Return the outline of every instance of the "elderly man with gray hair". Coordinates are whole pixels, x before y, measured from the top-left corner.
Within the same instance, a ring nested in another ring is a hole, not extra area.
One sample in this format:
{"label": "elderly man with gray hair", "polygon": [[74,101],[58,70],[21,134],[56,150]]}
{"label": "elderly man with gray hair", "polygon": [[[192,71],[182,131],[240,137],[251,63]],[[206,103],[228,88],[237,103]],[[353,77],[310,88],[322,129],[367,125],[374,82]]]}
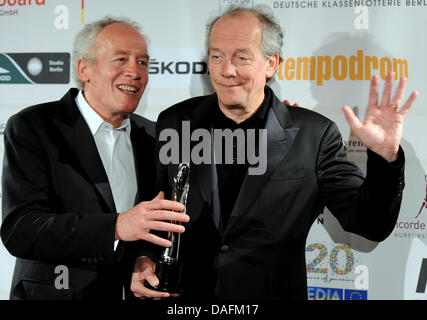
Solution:
{"label": "elderly man with gray hair", "polygon": [[45,299],[123,299],[123,287],[127,297],[133,297],[129,291],[130,278],[141,242],[147,241],[160,246],[170,246],[170,241],[153,235],[150,231],[184,232],[184,227],[167,221],[188,222],[188,216],[175,212],[184,209],[182,204],[164,199],[163,193],[154,194],[154,140],[149,134],[149,121],[134,114],[148,80],[148,55],[146,39],[140,32],[137,24],[131,21],[108,17],[85,26],[75,39],[73,54],[74,75],[79,89],[70,89],[61,100],[29,107],[12,116],[8,121],[4,136],[5,150],[2,185],[3,221],[1,227],[1,238],[8,251],[17,258],[9,298],[22,300]]}
{"label": "elderly man with gray hair", "polygon": [[[283,35],[279,24],[272,15],[258,7],[249,9],[232,8],[208,24],[208,48],[210,77],[215,93],[211,95],[192,98],[171,107],[160,114],[157,123],[157,148],[160,152],[169,143],[160,138],[164,129],[174,129],[181,134],[184,124],[194,132],[200,128],[212,133],[219,129],[243,132],[245,137],[252,130],[265,130],[265,139],[246,140],[246,147],[256,150],[266,150],[266,170],[257,175],[251,173],[251,158],[239,164],[239,141],[225,145],[223,149],[233,151],[232,163],[223,162],[215,145],[211,163],[191,163],[190,184],[186,212],[191,218],[183,234],[181,247],[182,279],[180,288],[171,287],[170,293],[183,293],[182,297],[197,299],[307,299],[305,244],[310,227],[326,206],[346,230],[376,241],[383,241],[392,231],[399,212],[404,184],[404,155],[400,145],[403,121],[418,93],[413,91],[406,103],[401,105],[406,79],[401,79],[396,92],[392,97],[393,73],[388,75],[381,101],[378,97],[379,77],[373,76],[366,121],[360,122],[349,107],[345,106],[343,110],[353,132],[368,149],[367,174],[365,178],[356,165],[348,160],[339,130],[331,120],[310,110],[283,104],[266,84],[276,71],[280,62]],[[137,297],[158,296],[160,274],[155,267],[159,254],[154,249],[138,260],[132,280],[132,290]],[[159,162],[158,167],[158,189],[170,193],[172,180],[178,169],[177,163]],[[187,137],[180,135],[181,144]],[[180,155],[188,160],[191,155]]]}

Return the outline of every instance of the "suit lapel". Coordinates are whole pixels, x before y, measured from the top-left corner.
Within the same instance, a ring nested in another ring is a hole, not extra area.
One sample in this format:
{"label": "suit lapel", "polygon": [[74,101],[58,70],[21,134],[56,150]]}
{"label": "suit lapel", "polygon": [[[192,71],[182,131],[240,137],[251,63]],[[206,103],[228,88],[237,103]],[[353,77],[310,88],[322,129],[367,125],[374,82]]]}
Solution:
{"label": "suit lapel", "polygon": [[[269,111],[266,124],[267,144],[267,165],[266,172],[261,175],[246,175],[239,194],[232,212],[230,216],[239,216],[249,208],[252,203],[258,196],[264,186],[276,169],[286,156],[298,132],[298,128],[292,127],[290,114],[281,101],[274,96],[273,106]],[[232,227],[233,219],[227,224],[226,230]],[[262,143],[262,138],[260,143]]]}
{"label": "suit lapel", "polygon": [[[216,208],[218,208],[218,203],[212,204],[213,193],[212,195],[213,184],[212,173],[213,166],[210,164],[206,164],[202,163],[197,165],[191,163],[190,170],[190,186],[187,211],[191,216],[191,218],[194,222],[199,217],[204,207],[204,203],[208,203],[209,205],[214,207],[213,219],[216,226],[218,227],[218,217],[215,216]],[[191,109],[191,112],[187,115],[190,122],[191,132],[199,128],[209,130],[209,125],[206,121],[207,119],[206,115],[212,108],[217,107],[217,98],[216,94],[207,96],[197,107]],[[199,142],[195,141],[191,142],[190,150]],[[173,174],[176,174],[177,166],[173,166]],[[199,200],[201,194],[203,201]]]}
{"label": "suit lapel", "polygon": [[137,180],[137,193],[135,199],[135,204],[136,204],[144,200],[151,200],[155,195],[153,194],[154,176],[155,169],[153,156],[154,152],[154,138],[150,137],[142,124],[137,121],[135,115],[130,115],[131,125],[131,139],[133,151],[136,176]]}
{"label": "suit lapel", "polygon": [[[289,112],[281,101],[276,98],[272,92],[273,98],[273,104],[269,111],[266,124],[267,144],[267,167],[266,172],[262,175],[246,175],[234,207],[231,216],[239,216],[248,208],[257,197],[265,184],[285,157],[298,131],[298,128],[293,127]],[[199,201],[193,202],[194,197],[196,192],[193,188],[197,187],[200,191],[204,201],[208,203],[212,209],[212,214],[214,223],[221,235],[223,232],[223,228],[220,217],[220,206],[215,165],[200,164],[192,166],[190,173],[191,182],[189,195],[188,212],[191,212],[193,222],[199,217],[203,207]],[[203,128],[208,129],[208,125],[203,120],[211,120],[204,116],[212,108],[217,106],[217,96],[214,94],[209,96],[197,106],[189,116],[192,131],[198,128]],[[224,231],[232,226],[233,221],[231,218]]]}
{"label": "suit lapel", "polygon": [[92,182],[111,212],[116,212],[114,201],[108,179],[102,162],[100,157],[93,137],[89,129],[74,100],[78,92],[76,89],[72,89],[61,99],[58,111],[54,117],[53,122],[56,126],[63,137],[68,148],[69,152],[68,156],[75,161],[82,172]]}

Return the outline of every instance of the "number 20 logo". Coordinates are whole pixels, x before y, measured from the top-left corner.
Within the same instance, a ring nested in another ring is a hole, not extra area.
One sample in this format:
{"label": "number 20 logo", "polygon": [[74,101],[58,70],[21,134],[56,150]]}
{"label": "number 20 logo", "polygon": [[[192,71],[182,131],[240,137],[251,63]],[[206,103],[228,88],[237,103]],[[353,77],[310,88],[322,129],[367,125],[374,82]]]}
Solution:
{"label": "number 20 logo", "polygon": [[[332,271],[338,275],[343,276],[349,273],[353,270],[354,264],[354,256],[352,251],[350,247],[346,245],[340,244],[334,247],[329,256],[329,261]],[[318,267],[326,258],[328,254],[328,249],[322,244],[318,243],[314,243],[307,246],[305,252],[312,252],[319,249],[319,253],[314,259],[311,263],[307,264],[307,269],[306,269],[308,273],[315,273],[328,274],[328,269],[326,268]],[[341,269],[338,263],[338,255],[341,250],[343,250],[345,254],[346,259],[345,268]]]}

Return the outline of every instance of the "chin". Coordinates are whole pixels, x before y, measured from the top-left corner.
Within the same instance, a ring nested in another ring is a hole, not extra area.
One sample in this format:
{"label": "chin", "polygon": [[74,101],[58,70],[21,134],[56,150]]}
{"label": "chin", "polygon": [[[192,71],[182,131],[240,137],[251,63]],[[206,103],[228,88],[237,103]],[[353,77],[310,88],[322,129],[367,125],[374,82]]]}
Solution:
{"label": "chin", "polygon": [[125,113],[132,113],[137,109],[138,105],[125,105],[121,107],[121,111]]}
{"label": "chin", "polygon": [[242,100],[240,99],[221,99],[219,100],[223,106],[237,106],[242,105]]}

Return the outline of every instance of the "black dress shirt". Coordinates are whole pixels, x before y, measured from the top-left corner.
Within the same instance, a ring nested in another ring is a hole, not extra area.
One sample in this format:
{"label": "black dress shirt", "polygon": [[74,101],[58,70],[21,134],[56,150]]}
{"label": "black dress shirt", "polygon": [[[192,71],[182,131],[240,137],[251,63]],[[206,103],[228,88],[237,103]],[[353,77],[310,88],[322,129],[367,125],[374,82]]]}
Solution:
{"label": "black dress shirt", "polygon": [[[244,155],[244,163],[237,163],[243,161],[238,161],[238,148],[237,139],[233,138],[233,164],[227,164],[225,159],[226,153],[226,146],[223,138],[222,155],[222,161],[216,165],[221,213],[222,224],[224,229],[228,221],[239,193],[249,166],[247,155]],[[237,129],[242,129],[245,137],[244,141],[246,145],[247,129],[255,129],[255,149],[258,154],[259,135],[258,134],[259,130],[265,127],[268,111],[271,107],[272,99],[269,90],[265,90],[265,97],[263,102],[256,112],[249,118],[238,124],[224,115],[219,107],[213,109],[208,115],[211,126],[215,129],[229,129],[234,132]],[[247,144],[244,149],[246,154]]]}

